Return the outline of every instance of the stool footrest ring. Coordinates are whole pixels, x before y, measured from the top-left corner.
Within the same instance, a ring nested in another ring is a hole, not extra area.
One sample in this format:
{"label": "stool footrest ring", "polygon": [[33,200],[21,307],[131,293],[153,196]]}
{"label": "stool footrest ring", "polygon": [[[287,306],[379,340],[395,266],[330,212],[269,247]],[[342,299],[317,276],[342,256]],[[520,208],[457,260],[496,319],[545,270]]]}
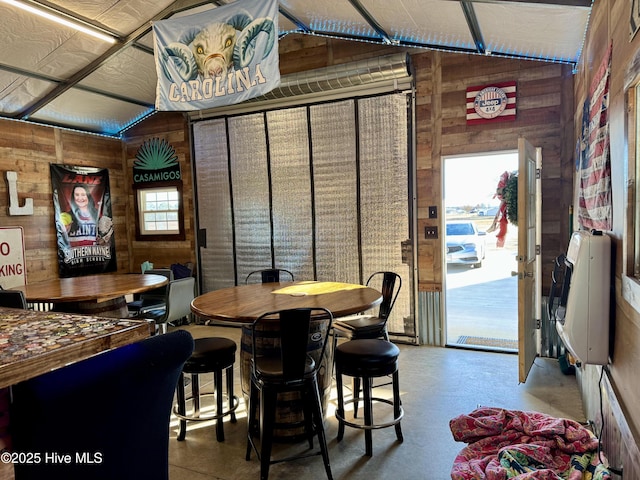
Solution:
{"label": "stool footrest ring", "polygon": [[[225,410],[221,413],[215,412],[215,414],[201,414],[197,416],[190,415],[186,414],[182,414],[178,412],[178,407],[176,404],[173,408],[173,414],[178,418],[183,420],[194,421],[204,421],[215,420],[220,419],[234,412],[238,408],[239,404],[239,398],[235,395],[231,398],[233,398],[233,404],[232,408]],[[213,393],[201,393],[199,398],[210,396],[214,396],[217,394]],[[191,396],[185,398],[185,405],[189,400],[193,400]],[[228,397],[226,394],[225,397],[228,401]]]}
{"label": "stool footrest ring", "polygon": [[[386,428],[392,426],[396,425],[400,422],[404,415],[404,411],[401,405],[398,410],[400,410],[399,415],[392,420],[388,422],[380,424],[365,425],[362,423],[357,423],[351,422],[347,420],[336,410],[335,415],[336,419],[343,424],[354,428],[366,430],[370,430]],[[393,401],[386,399],[376,397],[372,397],[371,400],[388,404],[393,406]],[[354,403],[355,399],[351,399],[344,402],[345,404]],[[362,401],[361,397],[358,401]]]}

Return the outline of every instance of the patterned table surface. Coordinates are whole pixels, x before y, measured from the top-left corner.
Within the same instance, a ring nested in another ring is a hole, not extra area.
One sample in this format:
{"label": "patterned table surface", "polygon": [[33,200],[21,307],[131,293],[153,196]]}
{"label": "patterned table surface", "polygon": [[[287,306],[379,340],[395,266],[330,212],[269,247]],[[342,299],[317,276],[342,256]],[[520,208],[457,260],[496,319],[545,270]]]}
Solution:
{"label": "patterned table surface", "polygon": [[150,335],[150,327],[146,321],[95,317],[71,314],[0,308],[0,388],[9,386],[71,363],[83,360],[95,354],[144,339]]}

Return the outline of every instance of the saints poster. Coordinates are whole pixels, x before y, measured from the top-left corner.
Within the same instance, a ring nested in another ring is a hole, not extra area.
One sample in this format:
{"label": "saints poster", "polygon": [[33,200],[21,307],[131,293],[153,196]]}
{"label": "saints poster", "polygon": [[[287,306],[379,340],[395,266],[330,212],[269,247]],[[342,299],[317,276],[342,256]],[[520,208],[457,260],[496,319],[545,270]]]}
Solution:
{"label": "saints poster", "polygon": [[278,46],[278,0],[240,0],[235,2],[192,15],[153,22],[155,63],[158,77],[156,104],[158,110],[178,111],[199,110],[225,105],[235,104],[265,94],[280,85]]}
{"label": "saints poster", "polygon": [[52,164],[50,168],[51,175],[58,253],[59,276],[64,278],[116,271],[115,240],[113,233],[112,210],[108,169]]}

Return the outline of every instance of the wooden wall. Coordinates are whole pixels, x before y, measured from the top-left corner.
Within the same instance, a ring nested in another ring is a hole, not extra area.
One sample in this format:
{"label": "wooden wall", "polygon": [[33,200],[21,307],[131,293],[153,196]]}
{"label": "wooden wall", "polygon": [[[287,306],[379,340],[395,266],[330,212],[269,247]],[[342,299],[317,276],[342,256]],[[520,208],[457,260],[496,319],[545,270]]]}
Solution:
{"label": "wooden wall", "polygon": [[[442,156],[515,150],[519,136],[525,136],[534,145],[543,148],[543,224],[542,229],[543,287],[547,292],[554,257],[566,249],[570,233],[569,209],[572,199],[574,145],[573,140],[573,75],[569,66],[556,64],[434,52],[409,49],[415,69],[417,86],[417,121],[418,245],[419,289],[426,291],[441,291],[443,282],[442,240],[425,240],[419,236],[426,225],[442,224],[442,219],[428,220],[428,206],[435,205],[442,211]],[[398,49],[370,44],[296,35],[289,35],[279,44],[281,74],[291,73],[351,62],[375,56],[397,53]],[[510,80],[518,82],[518,112],[516,121],[474,126],[466,126],[466,87]]]}
{"label": "wooden wall", "polygon": [[[129,251],[127,243],[127,200],[125,193],[127,189],[122,166],[122,144],[120,140],[0,119],[0,170],[3,180],[0,185],[0,226],[22,226],[24,230],[26,270],[29,284],[58,275],[57,254],[51,181],[49,166],[52,163],[109,168],[118,271],[127,271],[129,260]],[[18,175],[17,183],[20,205],[24,203],[24,198],[33,198],[34,214],[29,216],[8,216],[8,194],[6,178],[6,171],[15,171]]]}
{"label": "wooden wall", "polygon": [[[417,149],[419,276],[420,289],[424,291],[440,291],[443,282],[442,259],[442,240],[424,240],[419,237],[425,225],[439,225],[442,220],[428,219],[428,205],[436,205],[442,213],[442,156],[474,154],[515,150],[520,136],[527,138],[532,145],[542,148],[543,163],[542,176],[542,241],[543,287],[547,292],[554,257],[566,250],[569,237],[569,209],[572,197],[573,147],[573,77],[569,66],[556,64],[434,52],[413,55],[417,84]],[[466,87],[514,80],[517,82],[517,111],[516,120],[468,126],[466,122]],[[486,241],[495,241],[490,235]]]}
{"label": "wooden wall", "polygon": [[[127,187],[126,191],[127,203],[128,233],[127,237],[129,253],[129,262],[126,269],[131,272],[139,272],[141,263],[148,261],[152,262],[155,268],[169,267],[173,263],[196,262],[195,247],[193,188],[191,158],[188,126],[182,114],[162,112],[152,116],[144,122],[127,131],[124,137],[124,164]],[[167,141],[175,150],[180,163],[183,186],[185,240],[152,241],[137,241],[135,234],[135,204],[132,174],[133,165],[137,151],[144,142],[153,138],[157,138]]]}
{"label": "wooden wall", "polygon": [[[634,162],[629,153],[629,144],[633,143],[633,125],[627,124],[627,105],[624,79],[628,76],[629,67],[640,52],[640,33],[630,41],[629,24],[631,2],[620,0],[602,0],[594,3],[582,58],[575,79],[575,118],[580,120],[582,104],[587,97],[591,83],[608,47],[612,45],[609,111],[613,204],[613,235],[615,250],[615,314],[613,326],[614,335],[611,355],[612,361],[607,367],[612,385],[637,441],[640,428],[640,384],[637,380],[640,361],[640,302],[637,298],[631,305],[623,293],[623,284],[639,282],[627,278],[625,272],[626,255],[632,253],[631,241],[626,241],[628,223],[633,228],[633,206],[627,198],[627,191],[635,186]],[[587,402],[593,403],[592,412],[598,408],[600,367],[588,367],[584,369],[583,376],[587,380],[583,386]],[[578,138],[580,124],[577,119],[574,138]],[[636,70],[636,82],[640,72]],[[638,70],[637,60],[634,67]]]}
{"label": "wooden wall", "polygon": [[[569,67],[562,65],[416,50],[409,50],[415,67],[417,86],[417,132],[418,232],[424,231],[424,226],[443,221],[427,219],[427,206],[436,205],[442,213],[442,155],[478,153],[516,149],[519,135],[526,136],[533,144],[543,148],[543,240],[544,282],[548,280],[553,258],[565,249],[569,234],[568,208],[571,202],[573,151],[573,77]],[[6,212],[0,212],[0,222],[24,224],[28,232],[28,250],[38,249],[28,257],[29,279],[34,282],[50,273],[55,255],[48,163],[53,162],[105,166],[110,169],[115,215],[118,220],[116,234],[119,270],[136,272],[143,261],[148,260],[159,266],[195,260],[195,241],[190,150],[187,123],[181,114],[158,113],[128,131],[122,141],[15,122],[2,122],[2,145],[9,153],[0,157],[0,165],[4,171],[17,164],[23,191],[37,193],[38,216],[31,219],[7,218]],[[181,161],[184,179],[186,240],[182,241],[137,242],[134,233],[134,207],[131,171],[137,149],[145,140],[153,137],[164,138],[175,148]],[[397,53],[397,49],[365,43],[340,41],[317,37],[289,35],[280,42],[280,65],[283,74],[351,62],[374,56]],[[466,86],[516,79],[518,86],[517,121],[467,127],[465,118]],[[443,282],[442,240],[426,240],[418,238],[419,286],[422,291],[441,291]],[[32,180],[22,176],[22,172],[32,172]]]}

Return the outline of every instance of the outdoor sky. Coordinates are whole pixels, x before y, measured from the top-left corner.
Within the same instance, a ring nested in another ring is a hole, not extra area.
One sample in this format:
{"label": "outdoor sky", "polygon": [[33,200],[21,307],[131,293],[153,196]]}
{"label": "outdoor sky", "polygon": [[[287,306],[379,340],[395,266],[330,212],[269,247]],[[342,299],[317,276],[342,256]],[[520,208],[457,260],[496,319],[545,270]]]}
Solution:
{"label": "outdoor sky", "polygon": [[475,206],[479,204],[498,205],[499,201],[493,198],[501,175],[504,171],[513,172],[518,170],[518,152],[514,152],[477,156],[451,157],[444,160],[444,191],[445,207],[452,207]]}

